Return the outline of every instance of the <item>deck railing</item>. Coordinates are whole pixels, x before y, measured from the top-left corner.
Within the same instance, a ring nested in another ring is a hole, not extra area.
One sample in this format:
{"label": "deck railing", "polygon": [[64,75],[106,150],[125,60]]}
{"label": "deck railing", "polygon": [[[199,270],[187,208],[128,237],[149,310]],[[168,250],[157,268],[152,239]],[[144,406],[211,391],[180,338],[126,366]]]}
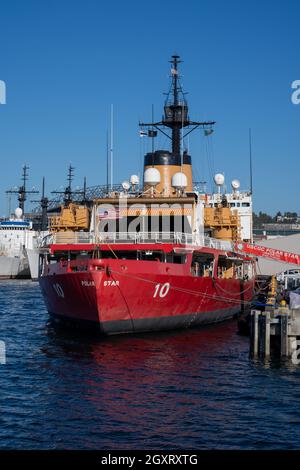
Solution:
{"label": "deck railing", "polygon": [[195,243],[195,241],[192,234],[187,233],[171,232],[108,232],[102,234],[96,238],[96,241],[100,243],[166,243],[191,244]]}
{"label": "deck railing", "polygon": [[153,243],[157,244],[166,243],[173,243],[183,245],[190,245],[203,246],[227,251],[232,250],[232,243],[229,241],[220,240],[201,235],[177,232],[107,232],[97,236],[93,233],[85,232],[59,232],[57,233],[49,234],[42,240],[42,246],[45,247],[51,244],[71,244],[73,245],[91,243],[115,244],[120,243],[146,244]]}

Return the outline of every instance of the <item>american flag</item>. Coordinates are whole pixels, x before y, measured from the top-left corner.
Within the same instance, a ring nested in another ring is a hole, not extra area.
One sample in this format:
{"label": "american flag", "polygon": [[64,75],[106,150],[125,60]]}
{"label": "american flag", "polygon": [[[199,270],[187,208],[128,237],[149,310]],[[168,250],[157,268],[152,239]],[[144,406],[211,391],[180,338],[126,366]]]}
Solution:
{"label": "american flag", "polygon": [[118,209],[104,208],[100,208],[98,212],[99,219],[112,220],[119,219],[120,217],[120,210]]}

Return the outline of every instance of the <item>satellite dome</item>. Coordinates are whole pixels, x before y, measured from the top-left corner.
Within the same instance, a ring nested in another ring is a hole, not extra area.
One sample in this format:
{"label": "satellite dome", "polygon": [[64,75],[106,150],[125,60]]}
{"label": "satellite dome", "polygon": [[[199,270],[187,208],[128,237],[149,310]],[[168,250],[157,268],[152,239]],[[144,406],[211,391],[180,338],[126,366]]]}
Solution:
{"label": "satellite dome", "polygon": [[128,191],[130,188],[130,183],[127,181],[123,181],[122,183],[122,187],[124,191]]}
{"label": "satellite dome", "polygon": [[231,183],[231,185],[233,189],[234,190],[235,190],[239,189],[240,185],[240,181],[238,179],[234,179]]}
{"label": "satellite dome", "polygon": [[222,186],[224,184],[225,180],[225,178],[223,174],[219,173],[216,173],[214,177],[214,181],[217,186]]}
{"label": "satellite dome", "polygon": [[156,169],[156,168],[150,167],[152,168],[147,168],[144,173],[144,183],[150,186],[155,186],[159,183],[160,183],[161,178],[159,170]]}
{"label": "satellite dome", "polygon": [[135,175],[131,175],[130,178],[130,183],[133,185],[138,185],[139,183],[139,176]]}
{"label": "satellite dome", "polygon": [[22,209],[18,207],[18,208],[15,209],[15,216],[17,219],[21,219],[23,214],[23,213]]}
{"label": "satellite dome", "polygon": [[173,187],[177,189],[182,189],[187,187],[187,179],[186,175],[182,172],[176,172],[172,177],[171,183],[172,187]]}

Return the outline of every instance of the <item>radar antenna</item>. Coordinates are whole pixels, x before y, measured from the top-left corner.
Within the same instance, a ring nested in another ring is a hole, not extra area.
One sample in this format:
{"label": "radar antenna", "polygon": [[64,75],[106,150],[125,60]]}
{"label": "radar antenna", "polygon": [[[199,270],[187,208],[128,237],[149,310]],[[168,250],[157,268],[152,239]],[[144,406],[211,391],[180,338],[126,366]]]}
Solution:
{"label": "radar antenna", "polygon": [[[173,55],[171,62],[172,66],[171,71],[171,85],[164,104],[164,114],[162,120],[158,122],[144,123],[140,122],[139,125],[142,129],[144,127],[155,128],[170,139],[172,142],[172,153],[176,156],[180,155],[181,139],[185,138],[189,134],[199,127],[212,131],[212,127],[215,123],[215,121],[211,121],[199,122],[190,120],[189,118],[187,101],[180,82],[180,77],[178,69],[178,64],[181,63],[179,55]],[[161,128],[166,127],[171,129],[171,136]],[[183,128],[190,128],[190,130],[183,135]],[[148,132],[148,136],[153,137],[150,130]]]}
{"label": "radar antenna", "polygon": [[24,215],[25,212],[24,209],[27,194],[36,194],[40,192],[38,191],[33,189],[31,190],[27,190],[26,187],[26,182],[28,179],[28,174],[27,170],[29,169],[29,166],[25,165],[22,168],[23,172],[22,173],[22,184],[16,189],[11,189],[6,191],[6,194],[18,194],[19,207],[22,209]]}
{"label": "radar antenna", "polygon": [[67,178],[68,184],[64,190],[63,191],[59,191],[55,190],[56,191],[51,191],[51,194],[63,194],[64,196],[64,204],[66,208],[72,201],[74,195],[83,195],[83,199],[86,200],[86,179],[85,177],[84,183],[84,187],[83,191],[78,190],[74,191],[72,189],[72,183],[74,176],[74,172],[75,168],[70,165],[68,170],[68,174]]}

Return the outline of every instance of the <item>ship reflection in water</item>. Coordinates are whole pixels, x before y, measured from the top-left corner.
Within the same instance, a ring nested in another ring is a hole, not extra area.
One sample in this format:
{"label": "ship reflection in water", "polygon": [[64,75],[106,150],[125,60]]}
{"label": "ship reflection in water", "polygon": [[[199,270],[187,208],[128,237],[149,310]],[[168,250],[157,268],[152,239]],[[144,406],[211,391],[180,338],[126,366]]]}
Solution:
{"label": "ship reflection in water", "polygon": [[[227,323],[215,328],[211,327],[207,329],[110,338],[99,340],[88,338],[78,340],[75,335],[49,328],[48,333],[49,343],[44,353],[51,356],[54,348],[59,357],[65,357],[71,362],[75,361],[77,372],[82,361],[82,370],[77,378],[82,401],[81,406],[74,400],[78,407],[77,418],[82,414],[81,407],[89,414],[85,425],[91,435],[92,445],[107,448],[159,448],[202,447],[211,434],[210,439],[215,440],[213,433],[222,431],[223,426],[230,418],[226,397],[222,398],[228,385],[229,379],[225,379],[223,375],[229,356],[237,358],[238,354],[237,344],[232,345],[230,339],[235,333],[235,324]],[[91,445],[91,441],[85,436],[85,445]],[[70,388],[74,378],[69,370],[68,374],[71,378]],[[212,366],[217,366],[216,371],[211,370]],[[240,372],[237,371],[236,381]]]}
{"label": "ship reflection in water", "polygon": [[47,324],[48,318],[38,286],[30,281],[15,282],[1,281],[0,286],[1,331],[0,338],[6,342],[7,364],[0,366],[1,380],[1,419],[0,436],[2,449],[198,449],[272,449],[299,448],[300,442],[298,397],[299,369],[288,366],[272,364],[268,366],[250,361],[248,357],[248,339],[237,335],[235,322],[229,322],[206,328],[173,332],[101,338],[85,336],[55,328],[52,324]]}

